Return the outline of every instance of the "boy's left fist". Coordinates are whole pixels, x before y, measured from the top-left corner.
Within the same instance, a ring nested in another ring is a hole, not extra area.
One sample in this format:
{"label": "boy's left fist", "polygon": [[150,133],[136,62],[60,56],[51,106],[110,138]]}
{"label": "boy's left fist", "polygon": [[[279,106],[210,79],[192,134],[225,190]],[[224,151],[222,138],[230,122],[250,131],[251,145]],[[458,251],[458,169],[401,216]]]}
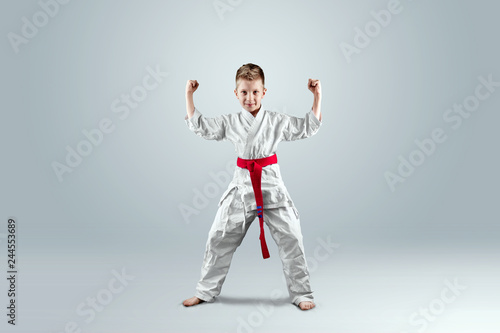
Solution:
{"label": "boy's left fist", "polygon": [[321,95],[321,84],[319,80],[308,79],[308,89],[313,93],[315,97],[320,97]]}

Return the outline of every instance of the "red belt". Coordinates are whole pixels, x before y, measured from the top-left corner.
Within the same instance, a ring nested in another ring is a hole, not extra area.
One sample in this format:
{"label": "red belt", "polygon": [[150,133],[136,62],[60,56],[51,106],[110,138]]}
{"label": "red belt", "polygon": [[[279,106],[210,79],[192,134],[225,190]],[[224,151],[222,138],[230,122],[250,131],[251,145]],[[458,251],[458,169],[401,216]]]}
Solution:
{"label": "red belt", "polygon": [[270,257],[265,238],[264,231],[263,208],[263,197],[261,187],[261,180],[262,168],[268,165],[277,163],[277,158],[276,154],[265,158],[255,159],[242,159],[238,157],[237,162],[237,166],[243,168],[248,169],[250,173],[251,182],[253,187],[257,207],[257,211],[260,223],[260,235],[261,247],[264,260]]}

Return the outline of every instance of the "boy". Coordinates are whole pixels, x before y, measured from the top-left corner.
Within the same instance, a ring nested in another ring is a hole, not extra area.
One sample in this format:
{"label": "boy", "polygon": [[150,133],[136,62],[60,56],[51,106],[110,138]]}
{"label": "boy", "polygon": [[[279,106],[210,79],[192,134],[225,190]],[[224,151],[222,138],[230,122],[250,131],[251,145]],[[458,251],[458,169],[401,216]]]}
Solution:
{"label": "boy", "polygon": [[229,140],[234,144],[238,157],[233,179],[219,201],[216,216],[209,233],[202,269],[201,277],[197,285],[195,296],[182,302],[186,306],[192,306],[204,302],[212,302],[219,294],[228,271],[233,254],[241,242],[253,220],[259,218],[261,247],[264,259],[269,257],[264,231],[263,222],[265,221],[278,247],[289,292],[292,302],[303,310],[309,310],[315,306],[309,281],[309,275],[304,252],[298,212],[282,180],[275,153],[279,142],[284,140],[289,141],[306,138],[315,134],[321,125],[321,81],[309,79],[308,88],[314,95],[312,110],[308,112],[304,119],[266,110],[262,106],[261,101],[267,90],[264,86],[264,72],[259,66],[249,63],[240,67],[236,74],[236,88],[234,92],[242,107],[241,113],[226,114],[215,118],[206,118],[194,107],[193,96],[199,85],[196,80],[188,80],[186,88],[186,102],[187,114],[185,121],[191,131],[206,139]]}

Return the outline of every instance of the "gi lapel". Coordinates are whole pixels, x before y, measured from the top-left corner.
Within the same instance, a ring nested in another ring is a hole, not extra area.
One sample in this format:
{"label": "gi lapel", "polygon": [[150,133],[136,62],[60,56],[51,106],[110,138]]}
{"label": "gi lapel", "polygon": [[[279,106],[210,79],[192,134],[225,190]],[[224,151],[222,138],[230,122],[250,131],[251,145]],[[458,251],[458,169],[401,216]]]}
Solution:
{"label": "gi lapel", "polygon": [[261,103],[261,107],[255,118],[249,111],[243,109],[242,112],[246,119],[250,119],[250,116],[252,122],[250,127],[248,131],[243,158],[247,159],[258,158],[258,157],[251,156],[251,151],[254,141],[256,133],[259,128],[263,118],[265,110]]}

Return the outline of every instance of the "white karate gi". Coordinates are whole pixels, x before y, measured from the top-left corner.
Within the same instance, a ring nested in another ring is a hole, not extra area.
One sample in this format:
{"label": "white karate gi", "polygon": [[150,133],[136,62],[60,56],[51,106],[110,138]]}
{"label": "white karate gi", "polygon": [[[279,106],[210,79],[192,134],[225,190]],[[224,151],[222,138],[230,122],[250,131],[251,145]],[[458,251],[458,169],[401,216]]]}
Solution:
{"label": "white karate gi", "polygon": [[[190,130],[203,138],[213,140],[229,140],[234,144],[237,156],[243,159],[257,159],[275,155],[279,141],[291,141],[310,137],[318,131],[322,123],[311,110],[302,118],[266,110],[262,105],[256,117],[243,108],[239,113],[227,114],[212,118],[205,117],[195,108],[193,116],[189,119],[186,114],[185,121]],[[202,269],[202,275],[197,285],[195,297],[211,303],[219,294],[228,271],[233,254],[242,241],[250,225],[257,215],[255,198],[248,169],[236,167],[232,180],[218,203],[219,207],[209,234]],[[301,302],[313,299],[303,245],[298,212],[283,182],[278,164],[273,164],[262,168],[262,177],[261,184],[264,206],[264,221],[278,246],[289,293],[293,303],[297,305]]]}

